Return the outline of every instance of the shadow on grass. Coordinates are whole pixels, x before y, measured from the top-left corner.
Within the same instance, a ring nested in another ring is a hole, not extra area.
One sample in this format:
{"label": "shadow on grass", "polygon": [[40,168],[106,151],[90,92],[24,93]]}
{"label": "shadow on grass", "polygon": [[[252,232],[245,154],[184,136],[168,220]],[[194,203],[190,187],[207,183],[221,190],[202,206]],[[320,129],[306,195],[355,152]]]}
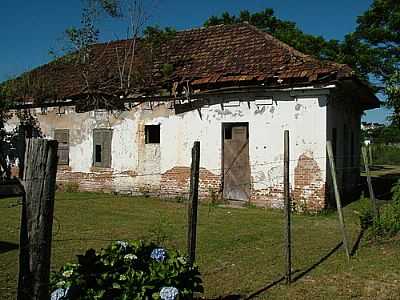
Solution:
{"label": "shadow on grass", "polygon": [[302,271],[296,276],[292,279],[292,282],[296,282],[297,281],[304,276],[313,270],[322,263],[335,253],[343,244],[343,242],[338,243],[333,249],[324,256],[319,259],[318,261],[308,268],[303,271]]}
{"label": "shadow on grass", "polygon": [[0,241],[0,254],[3,253],[10,251],[15,250],[19,248],[19,245],[17,244],[6,242]]}
{"label": "shadow on grass", "polygon": [[[335,253],[342,245],[343,243],[341,242],[337,245],[329,252],[321,258],[318,261],[308,268],[304,270],[296,270],[291,273],[294,274],[292,275],[297,274],[297,275],[293,277],[292,282],[293,283],[297,281],[304,276],[313,270],[322,263]],[[272,282],[266,286],[259,290],[251,294],[245,298],[245,300],[252,299],[256,297],[282,282],[285,281],[285,276],[283,276],[278,279]],[[352,248],[355,249],[355,247]]]}
{"label": "shadow on grass", "polygon": [[285,276],[283,276],[278,279],[272,282],[266,286],[259,290],[251,294],[245,298],[245,300],[252,299],[255,297],[256,297],[265,292],[276,285],[285,280]]}
{"label": "shadow on grass", "polygon": [[352,249],[351,248],[350,256],[354,256],[356,253],[360,245],[360,243],[363,237],[366,230],[365,228],[362,228],[360,232]]}

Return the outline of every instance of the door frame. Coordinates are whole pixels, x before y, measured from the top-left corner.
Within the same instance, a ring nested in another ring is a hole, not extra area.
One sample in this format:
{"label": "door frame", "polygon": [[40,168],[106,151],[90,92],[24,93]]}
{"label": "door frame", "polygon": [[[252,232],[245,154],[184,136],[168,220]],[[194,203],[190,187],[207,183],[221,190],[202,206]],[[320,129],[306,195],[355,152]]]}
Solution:
{"label": "door frame", "polygon": [[245,126],[247,129],[246,135],[247,134],[248,143],[250,143],[249,138],[249,122],[221,122],[221,186],[220,191],[223,198],[224,192],[225,177],[224,156],[224,150],[225,128],[229,127],[238,126]]}

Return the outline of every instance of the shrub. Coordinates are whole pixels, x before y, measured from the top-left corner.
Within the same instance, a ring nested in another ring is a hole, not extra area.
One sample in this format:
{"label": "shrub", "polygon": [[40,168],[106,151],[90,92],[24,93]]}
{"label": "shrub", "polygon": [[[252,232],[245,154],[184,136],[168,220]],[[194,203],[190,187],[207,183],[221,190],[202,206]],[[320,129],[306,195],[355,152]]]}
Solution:
{"label": "shrub", "polygon": [[359,210],[360,225],[362,229],[366,229],[374,224],[374,216],[372,206],[370,200],[371,199],[366,198],[362,195],[360,200],[361,204]]}
{"label": "shrub", "polygon": [[392,202],[384,206],[381,211],[380,216],[374,220],[373,228],[374,234],[383,237],[390,237],[395,235],[400,232],[400,180],[393,185],[391,192],[393,193]]}
{"label": "shrub", "polygon": [[381,208],[379,216],[374,217],[372,207],[370,203],[366,203],[361,207],[360,214],[360,219],[361,227],[365,229],[369,226],[368,236],[369,238],[373,237],[374,238],[378,237],[385,238],[391,237],[399,233],[400,233],[400,179],[393,186],[391,191],[393,194],[392,202],[386,205]]}
{"label": "shrub", "polygon": [[[51,281],[52,299],[159,299],[172,300],[176,298],[186,299],[194,292],[203,292],[202,283],[198,267],[190,264],[185,257],[174,251],[167,251],[152,243],[146,243],[142,241],[119,241],[98,252],[92,249],[88,250],[84,255],[78,255],[78,264],[67,264],[58,272],[52,274]],[[62,298],[65,293],[66,297]]]}

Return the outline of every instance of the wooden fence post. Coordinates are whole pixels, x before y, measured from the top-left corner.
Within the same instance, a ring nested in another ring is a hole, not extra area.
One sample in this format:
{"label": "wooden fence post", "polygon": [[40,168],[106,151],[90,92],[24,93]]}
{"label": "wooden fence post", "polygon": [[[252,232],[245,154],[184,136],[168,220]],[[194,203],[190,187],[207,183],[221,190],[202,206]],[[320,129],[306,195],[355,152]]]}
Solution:
{"label": "wooden fence post", "polygon": [[[28,237],[27,225],[26,212],[26,194],[24,190],[22,197],[22,203],[20,223],[19,262],[19,271],[17,295],[17,300],[28,299],[29,295],[29,291],[25,289],[27,282],[29,271],[29,260]],[[19,179],[23,179],[24,172],[24,168],[26,141],[26,131],[23,125],[18,126],[17,144],[17,148],[18,166],[18,175]]]}
{"label": "wooden fence post", "polygon": [[284,134],[284,200],[285,228],[284,232],[285,242],[284,250],[285,256],[285,262],[286,284],[291,284],[291,271],[292,267],[291,256],[291,200],[290,196],[289,175],[289,131],[285,129]]}
{"label": "wooden fence post", "polygon": [[326,147],[327,149],[328,157],[330,164],[330,168],[335,197],[337,208],[340,227],[342,233],[343,243],[347,257],[348,260],[350,260],[350,252],[348,242],[343,215],[340,195],[337,183],[335,165],[331,141],[327,141]]}
{"label": "wooden fence post", "polygon": [[190,186],[190,192],[188,210],[188,256],[191,264],[195,261],[196,248],[197,220],[198,198],[199,175],[200,155],[200,142],[195,140],[192,150],[192,161],[191,165]]}
{"label": "wooden fence post", "polygon": [[367,151],[365,147],[362,147],[362,152],[365,169],[366,174],[367,178],[368,187],[370,196],[370,199],[372,204],[374,215],[375,218],[379,216],[379,212],[377,206],[376,200],[373,189],[372,184],[369,168],[369,164],[367,156]]}
{"label": "wooden fence post", "polygon": [[20,270],[18,288],[18,300],[32,299],[37,300],[47,300],[49,296],[49,281],[52,231],[55,189],[57,166],[57,151],[58,145],[57,141],[51,141],[43,139],[28,139],[26,144],[24,173],[23,182],[25,190],[25,202],[23,206],[23,211],[22,220],[26,222],[27,237],[22,235],[21,241],[26,244],[20,244],[22,259],[19,264],[23,264]]}
{"label": "wooden fence post", "polygon": [[372,149],[372,145],[371,142],[368,146],[369,159],[369,163],[372,167],[373,163],[373,156]]}

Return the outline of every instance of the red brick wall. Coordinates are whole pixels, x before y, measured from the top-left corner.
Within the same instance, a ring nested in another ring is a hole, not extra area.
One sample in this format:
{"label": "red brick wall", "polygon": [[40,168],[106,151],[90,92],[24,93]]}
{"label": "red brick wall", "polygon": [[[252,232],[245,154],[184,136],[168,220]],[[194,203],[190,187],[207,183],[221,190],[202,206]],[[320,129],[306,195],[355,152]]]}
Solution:
{"label": "red brick wall", "polygon": [[[325,182],[325,178],[323,178],[321,170],[316,160],[310,154],[302,154],[298,159],[297,164],[294,170],[294,182],[291,182],[290,192],[294,210],[301,212],[317,212],[323,210],[327,205],[327,194]],[[257,205],[275,208],[283,208],[284,203],[283,194],[283,183],[263,189],[253,190],[251,200],[251,202]]]}
{"label": "red brick wall", "polygon": [[[172,194],[188,195],[189,188],[190,182],[190,167],[175,167],[162,174],[160,183],[161,189],[162,194]],[[216,193],[220,192],[221,182],[221,177],[218,175],[216,175],[204,168],[200,168],[199,177],[199,197],[204,198],[209,197],[211,192]]]}
{"label": "red brick wall", "polygon": [[[305,211],[314,212],[322,210],[326,207],[326,191],[325,180],[319,167],[317,162],[310,155],[302,154],[298,160],[294,172],[294,182],[291,183],[291,193],[294,209],[301,212]],[[74,182],[78,184],[81,191],[96,191],[111,192],[117,190],[123,190],[112,180],[117,176],[126,176],[134,178],[138,175],[132,171],[115,174],[111,169],[93,169],[91,173],[72,172],[67,168],[59,168],[57,178],[57,182],[61,187],[69,182]],[[174,197],[178,196],[187,197],[189,192],[190,176],[190,168],[177,166],[160,175],[158,184],[143,184],[126,187],[130,193],[147,194],[164,197]],[[255,189],[252,187],[250,202],[257,205],[275,208],[283,208],[283,183],[263,189]],[[221,177],[204,168],[200,169],[199,198],[209,198],[213,196],[219,196],[222,191],[221,186]]]}
{"label": "red brick wall", "polygon": [[[190,181],[190,167],[175,167],[160,175],[160,184],[141,184],[129,186],[121,186],[113,180],[120,176],[125,176],[134,178],[138,175],[134,172],[124,172],[116,173],[109,169],[92,169],[91,173],[73,172],[64,167],[59,167],[57,175],[57,183],[61,191],[67,184],[77,184],[80,191],[99,191],[103,192],[126,191],[129,189],[129,192],[135,194],[148,194],[163,197],[188,196]],[[220,177],[201,167],[199,177],[199,198],[205,198],[210,197],[212,193],[219,194],[221,181]]]}
{"label": "red brick wall", "polygon": [[322,177],[320,169],[317,162],[312,157],[305,154],[302,154],[299,158],[294,173],[294,187],[292,194],[293,203],[296,210],[301,211],[319,211],[325,208],[326,205],[325,200],[325,181]]}

